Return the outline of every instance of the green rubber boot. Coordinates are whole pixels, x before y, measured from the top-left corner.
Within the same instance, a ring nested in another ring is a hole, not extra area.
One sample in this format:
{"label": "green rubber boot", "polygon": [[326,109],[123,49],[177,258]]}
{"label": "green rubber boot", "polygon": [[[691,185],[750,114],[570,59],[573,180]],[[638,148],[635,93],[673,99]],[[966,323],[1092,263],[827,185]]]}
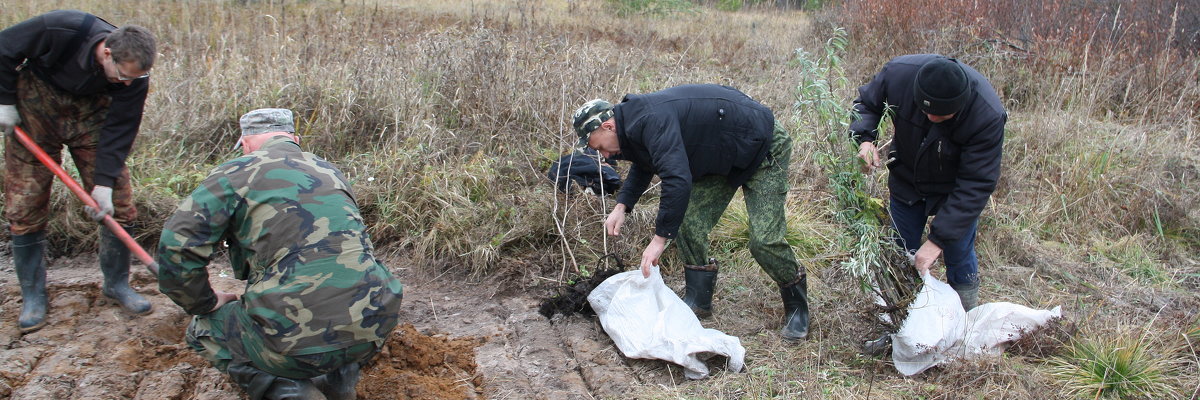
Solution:
{"label": "green rubber boot", "polygon": [[104,276],[103,295],[115,299],[128,311],[138,315],[143,315],[151,312],[151,305],[149,301],[129,287],[130,251],[120,239],[107,228],[101,228],[101,237],[99,258],[100,266]]}
{"label": "green rubber boot", "polygon": [[13,235],[12,240],[12,250],[14,267],[17,273],[22,295],[22,308],[19,318],[19,329],[22,334],[35,331],[45,326],[45,316],[48,308],[46,286],[45,248],[46,244],[44,231],[21,235]]}

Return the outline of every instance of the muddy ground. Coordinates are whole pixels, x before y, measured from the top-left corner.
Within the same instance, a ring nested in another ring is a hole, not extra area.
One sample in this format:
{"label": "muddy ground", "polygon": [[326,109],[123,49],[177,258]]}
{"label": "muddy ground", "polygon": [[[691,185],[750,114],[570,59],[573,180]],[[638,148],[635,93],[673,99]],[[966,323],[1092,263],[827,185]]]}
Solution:
{"label": "muddy ground", "polygon": [[[385,351],[364,369],[358,388],[359,399],[581,399],[619,397],[635,386],[683,382],[681,369],[663,362],[624,359],[593,317],[556,318],[552,323],[537,312],[541,300],[524,289],[505,289],[511,285],[447,283],[461,278],[406,276],[403,270],[396,271],[406,285],[401,325],[392,336]],[[48,275],[50,309],[46,328],[21,336],[15,323],[21,307],[19,285],[8,254],[0,255],[0,399],[243,399],[240,389],[183,344],[183,333],[190,317],[159,292],[152,276],[139,265],[134,266],[133,286],[154,304],[150,315],[132,316],[100,293],[101,276],[94,255],[49,260]],[[218,289],[241,292],[242,283],[214,270],[212,281]]]}

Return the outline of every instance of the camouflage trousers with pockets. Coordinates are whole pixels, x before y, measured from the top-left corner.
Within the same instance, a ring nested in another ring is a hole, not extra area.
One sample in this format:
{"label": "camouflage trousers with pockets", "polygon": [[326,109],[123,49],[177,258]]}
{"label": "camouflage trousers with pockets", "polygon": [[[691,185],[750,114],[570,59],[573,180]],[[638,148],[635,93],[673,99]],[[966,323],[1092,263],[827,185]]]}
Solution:
{"label": "camouflage trousers with pockets", "polygon": [[361,363],[369,360],[384,345],[382,341],[364,343],[332,351],[310,354],[286,355],[273,351],[265,345],[265,340],[254,326],[253,320],[249,317],[240,301],[234,301],[226,304],[216,311],[208,314],[194,316],[187,329],[185,339],[188,345],[220,371],[226,372],[230,365],[248,364],[264,372],[277,376],[294,379],[308,379],[322,375],[354,362]]}
{"label": "camouflage trousers with pockets", "polygon": [[[782,128],[776,125],[769,153],[751,179],[741,186],[746,205],[749,223],[749,247],[752,255],[765,272],[781,287],[794,282],[805,272],[800,270],[795,254],[785,238],[787,227],[785,210],[787,193],[789,189],[788,172],[792,147],[791,138]],[[675,243],[684,262],[689,265],[708,265],[709,253],[709,233],[718,222],[738,188],[729,186],[726,176],[706,176],[694,180],[688,206]]]}
{"label": "camouflage trousers with pockets", "polygon": [[[53,159],[61,165],[63,146],[67,147],[78,171],[85,191],[92,191],[96,153],[99,135],[109,109],[110,99],[108,95],[78,96],[63,92],[26,70],[19,74],[17,89],[17,108],[22,120],[22,129]],[[13,133],[5,138],[5,215],[14,236],[43,231],[49,219],[50,188],[56,176],[19,142]],[[130,226],[138,214],[133,203],[128,170],[123,167],[113,188],[114,218],[124,226]]]}

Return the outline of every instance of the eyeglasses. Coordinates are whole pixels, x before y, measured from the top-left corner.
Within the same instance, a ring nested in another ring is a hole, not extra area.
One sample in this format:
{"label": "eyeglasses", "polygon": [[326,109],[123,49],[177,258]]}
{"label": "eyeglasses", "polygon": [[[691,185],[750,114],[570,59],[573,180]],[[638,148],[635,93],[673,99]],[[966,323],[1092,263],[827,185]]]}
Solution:
{"label": "eyeglasses", "polygon": [[151,75],[148,73],[135,77],[128,77],[123,74],[118,68],[117,70],[117,79],[120,81],[132,81],[138,79],[147,78]]}
{"label": "eyeglasses", "polygon": [[120,65],[113,59],[109,58],[109,62],[112,64],[113,68],[116,72],[118,81],[126,82],[149,77],[150,73],[148,72],[142,75],[134,77],[130,77],[123,74],[121,70]]}

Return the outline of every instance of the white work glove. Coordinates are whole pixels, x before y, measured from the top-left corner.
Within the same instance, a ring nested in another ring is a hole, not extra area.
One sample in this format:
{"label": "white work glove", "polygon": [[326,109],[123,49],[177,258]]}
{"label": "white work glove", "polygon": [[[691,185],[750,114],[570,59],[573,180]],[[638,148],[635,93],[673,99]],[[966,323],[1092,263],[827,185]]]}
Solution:
{"label": "white work glove", "polygon": [[12,133],[14,127],[21,122],[19,114],[15,105],[0,105],[0,131],[6,134]]}
{"label": "white work glove", "polygon": [[91,194],[91,195],[98,205],[100,209],[96,210],[89,206],[85,206],[85,209],[90,218],[98,222],[104,219],[105,215],[111,215],[114,209],[112,201],[112,188],[105,186],[96,185]]}

